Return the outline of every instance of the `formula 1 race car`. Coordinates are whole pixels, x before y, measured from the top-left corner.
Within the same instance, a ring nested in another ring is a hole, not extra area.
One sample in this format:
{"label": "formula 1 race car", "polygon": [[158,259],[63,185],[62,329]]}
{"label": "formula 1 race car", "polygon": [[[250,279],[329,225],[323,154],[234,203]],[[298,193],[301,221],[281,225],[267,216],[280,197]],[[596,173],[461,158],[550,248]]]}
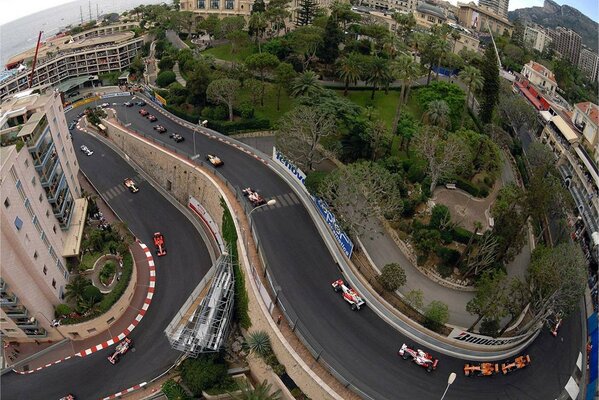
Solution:
{"label": "formula 1 race car", "polygon": [[478,365],[470,364],[465,364],[464,368],[464,372],[465,376],[475,377],[476,376],[491,376],[499,372],[499,365],[491,363],[482,363]]}
{"label": "formula 1 race car", "polygon": [[157,117],[153,116],[155,115],[149,114],[147,117],[150,122],[154,122],[157,121]]}
{"label": "formula 1 race car", "polygon": [[333,290],[336,292],[342,292],[342,296],[344,300],[350,304],[352,310],[359,310],[365,303],[359,294],[354,290],[345,284],[342,279],[338,279],[332,283]]}
{"label": "formula 1 race car", "polygon": [[149,114],[150,113],[146,110],[142,108],[142,109],[139,110],[139,113],[143,116],[145,116]]}
{"label": "formula 1 race car", "polygon": [[242,190],[243,195],[247,197],[251,204],[255,207],[266,204],[266,200],[256,191],[249,187]]}
{"label": "formula 1 race car", "polygon": [[164,133],[168,130],[166,128],[161,125],[157,125],[153,127],[153,129],[160,133]]}
{"label": "formula 1 race car", "polygon": [[221,166],[225,164],[224,163],[220,158],[215,155],[209,154],[207,154],[206,159],[215,167]]}
{"label": "formula 1 race car", "polygon": [[69,394],[65,396],[60,398],[59,400],[75,400],[75,397],[71,394]]}
{"label": "formula 1 race car", "polygon": [[111,356],[107,357],[110,363],[114,365],[115,364],[119,361],[120,357],[126,353],[129,349],[133,347],[131,338],[125,337],[116,347],[114,352]]}
{"label": "formula 1 race car", "polygon": [[171,138],[176,142],[178,143],[184,141],[184,136],[183,138],[180,134],[174,133],[172,133],[168,136]]}
{"label": "formula 1 race car", "polygon": [[126,178],[124,181],[124,185],[133,193],[135,193],[139,191],[139,189],[134,181],[130,178]]}
{"label": "formula 1 race car", "polygon": [[429,372],[435,370],[438,364],[438,359],[436,359],[431,355],[419,349],[415,349],[411,348],[404,343],[398,352],[398,355],[402,357],[405,361],[411,357],[413,362],[420,366],[424,368]]}
{"label": "formula 1 race car", "polygon": [[512,362],[509,361],[501,365],[501,369],[503,374],[507,374],[516,370],[522,369],[531,364],[531,359],[529,355],[524,355],[515,358]]}
{"label": "formula 1 race car", "polygon": [[122,104],[126,107],[133,107],[134,104],[131,102],[128,101]]}
{"label": "formula 1 race car", "polygon": [[85,153],[87,156],[91,156],[93,153],[94,152],[87,147],[88,146],[82,145],[80,147],[81,151]]}
{"label": "formula 1 race car", "polygon": [[160,232],[156,232],[153,237],[153,241],[156,249],[156,252],[157,256],[162,256],[166,255],[166,251],[164,237]]}

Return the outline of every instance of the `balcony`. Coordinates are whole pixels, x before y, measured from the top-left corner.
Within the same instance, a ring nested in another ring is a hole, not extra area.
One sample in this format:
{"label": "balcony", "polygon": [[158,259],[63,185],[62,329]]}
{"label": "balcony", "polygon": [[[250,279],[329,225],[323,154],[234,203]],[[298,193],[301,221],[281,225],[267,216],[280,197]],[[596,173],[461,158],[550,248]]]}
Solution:
{"label": "balcony", "polygon": [[2,305],[3,309],[8,317],[12,319],[19,318],[27,318],[29,314],[28,315],[28,310],[23,306],[22,305],[18,306],[6,306]]}
{"label": "balcony", "polygon": [[46,116],[40,112],[35,112],[23,126],[18,136],[24,139],[26,143],[29,148],[35,148],[38,144],[39,140],[42,136],[48,127],[48,122]]}
{"label": "balcony", "polygon": [[37,150],[30,149],[30,153],[34,161],[34,165],[38,171],[44,166],[52,152],[54,148],[54,144],[50,137],[46,138],[47,134],[46,133],[43,140],[41,140]]}
{"label": "balcony", "polygon": [[3,306],[13,306],[17,305],[18,301],[18,297],[17,296],[13,294],[3,293],[0,297],[0,305]]}
{"label": "balcony", "polygon": [[62,169],[59,162],[57,157],[51,157],[51,161],[47,163],[47,164],[36,169],[39,175],[40,180],[42,185],[46,185],[50,182],[53,182],[55,176],[60,177],[60,174],[62,174]]}
{"label": "balcony", "polygon": [[47,334],[46,330],[43,328],[40,328],[36,329],[23,329],[23,331],[28,337],[33,338],[44,338],[48,335]]}
{"label": "balcony", "polygon": [[64,174],[62,174],[56,178],[49,187],[45,188],[47,200],[51,203],[55,203],[57,200],[57,196],[62,190],[66,183],[66,178]]}
{"label": "balcony", "polygon": [[39,327],[38,322],[34,317],[30,317],[32,318],[13,318],[13,322],[22,330],[31,329],[36,329]]}
{"label": "balcony", "polygon": [[2,294],[6,293],[6,290],[8,286],[4,280],[0,277],[0,293]]}

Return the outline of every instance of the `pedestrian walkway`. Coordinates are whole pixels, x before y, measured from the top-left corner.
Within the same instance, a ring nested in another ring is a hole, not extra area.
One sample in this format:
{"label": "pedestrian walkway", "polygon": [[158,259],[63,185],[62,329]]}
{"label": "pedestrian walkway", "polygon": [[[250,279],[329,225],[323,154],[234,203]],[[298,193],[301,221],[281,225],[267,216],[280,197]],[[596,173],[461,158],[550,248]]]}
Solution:
{"label": "pedestrian walkway", "polygon": [[183,86],[186,86],[186,81],[181,75],[178,61],[174,64],[173,68],[173,72],[174,72],[176,77],[176,81]]}
{"label": "pedestrian walkway", "polygon": [[[128,307],[119,319],[113,322],[108,329],[92,337],[82,340],[73,340],[69,339],[57,344],[37,342],[31,343],[22,343],[17,346],[12,345],[5,349],[5,355],[15,353],[14,348],[19,351],[8,366],[15,365],[14,370],[19,373],[30,373],[70,359],[75,356],[85,356],[105,348],[124,338],[137,326],[150,306],[155,284],[155,271],[152,255],[145,245],[138,243],[130,247],[132,253],[137,274],[137,281],[133,296]],[[99,209],[110,224],[119,221],[108,205],[99,197],[95,199]],[[87,193],[92,195],[96,193],[92,186],[80,172],[79,179],[82,189]]]}

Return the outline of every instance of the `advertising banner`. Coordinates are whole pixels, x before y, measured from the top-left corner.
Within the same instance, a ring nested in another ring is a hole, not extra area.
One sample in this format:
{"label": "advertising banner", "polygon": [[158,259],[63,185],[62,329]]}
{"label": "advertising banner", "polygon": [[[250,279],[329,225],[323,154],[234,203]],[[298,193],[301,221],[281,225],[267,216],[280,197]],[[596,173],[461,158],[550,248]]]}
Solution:
{"label": "advertising banner", "polygon": [[128,96],[132,93],[128,92],[115,92],[113,93],[106,93],[101,96],[102,99],[111,98],[113,97]]}
{"label": "advertising banner", "polygon": [[301,183],[305,189],[306,174],[299,168],[292,163],[292,162],[273,146],[273,158],[278,164],[282,166],[297,180]]}
{"label": "advertising banner", "polygon": [[222,253],[226,250],[223,239],[220,234],[219,228],[205,208],[201,205],[199,201],[190,195],[188,204],[189,208],[204,221],[204,222],[209,228],[218,245]]}
{"label": "advertising banner", "polygon": [[154,92],[154,96],[158,102],[160,102],[164,107],[167,103],[166,99],[165,99],[156,92]]}
{"label": "advertising banner", "polygon": [[349,237],[339,226],[333,213],[329,209],[327,203],[323,200],[315,196],[312,196],[314,202],[319,212],[325,220],[327,224],[330,228],[341,247],[348,258],[351,258],[351,253],[352,255],[354,245]]}
{"label": "advertising banner", "polygon": [[479,18],[479,14],[477,11],[473,11],[472,14],[471,20],[471,24],[470,28],[478,31],[479,29],[479,22],[480,22]]}
{"label": "advertising banner", "polygon": [[472,344],[478,345],[491,346],[501,346],[518,343],[523,341],[530,337],[534,332],[527,334],[513,337],[503,338],[495,338],[491,337],[468,332],[462,329],[454,328],[447,338],[449,338]]}

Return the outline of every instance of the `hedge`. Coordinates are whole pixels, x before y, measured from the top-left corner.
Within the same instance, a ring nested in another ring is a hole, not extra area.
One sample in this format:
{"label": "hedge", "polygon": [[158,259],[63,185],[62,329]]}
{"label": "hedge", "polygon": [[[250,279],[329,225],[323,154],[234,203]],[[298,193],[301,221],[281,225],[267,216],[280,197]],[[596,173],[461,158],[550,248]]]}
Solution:
{"label": "hedge", "polygon": [[233,121],[219,121],[213,120],[208,122],[208,127],[219,132],[224,134],[237,133],[245,131],[266,130],[271,129],[271,124],[270,120],[263,118],[256,118],[252,119]]}
{"label": "hedge", "polygon": [[190,399],[190,398],[180,384],[176,382],[172,379],[169,379],[163,384],[161,389],[163,394],[167,397],[168,400],[186,400]]}
{"label": "hedge", "polygon": [[245,278],[238,263],[237,240],[237,234],[231,214],[224,200],[221,197],[221,207],[223,208],[222,229],[223,238],[227,244],[232,258],[234,268],[235,284],[234,312],[235,318],[242,328],[247,329],[251,326],[251,320],[248,313],[249,302],[248,295],[245,288]]}
{"label": "hedge", "polygon": [[180,118],[181,118],[189,122],[196,124],[198,123],[201,117],[199,114],[189,114],[183,111],[176,107],[167,104],[164,107],[166,110]]}
{"label": "hedge", "polygon": [[463,228],[458,226],[459,227],[455,227],[452,231],[452,236],[454,241],[464,244],[468,244],[470,240],[470,239],[473,235],[473,233]]}

